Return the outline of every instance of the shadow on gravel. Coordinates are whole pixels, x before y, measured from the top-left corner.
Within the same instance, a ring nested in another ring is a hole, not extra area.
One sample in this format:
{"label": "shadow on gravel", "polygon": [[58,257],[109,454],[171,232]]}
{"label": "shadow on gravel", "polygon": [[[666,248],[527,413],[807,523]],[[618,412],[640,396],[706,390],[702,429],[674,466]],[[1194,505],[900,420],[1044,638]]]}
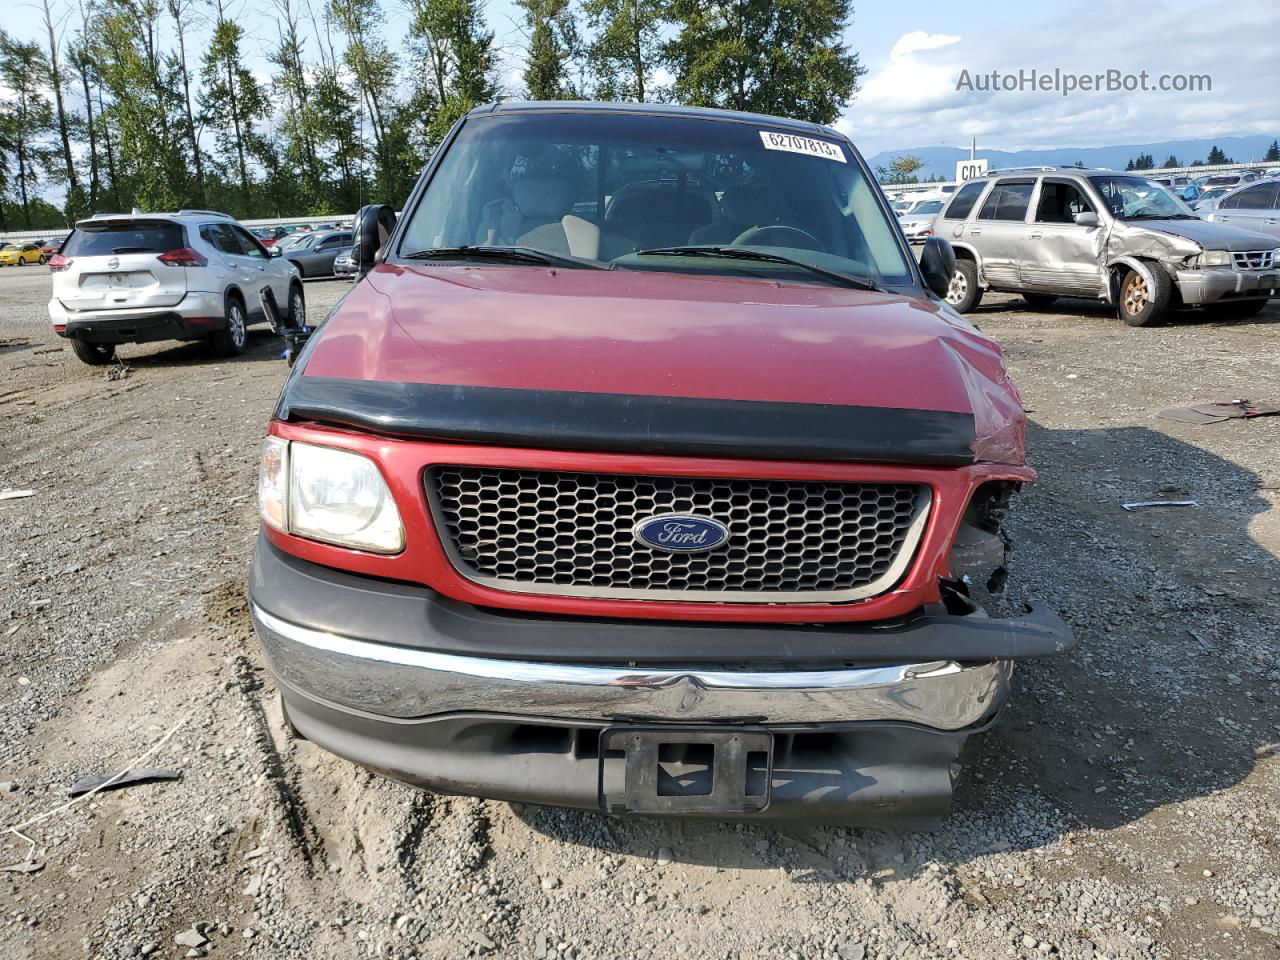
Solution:
{"label": "shadow on gravel", "polygon": [[127,351],[146,349],[149,345],[125,345],[118,349],[120,358],[129,366],[141,368],[191,367],[206,365],[231,365],[252,362],[275,361],[280,363],[283,371],[288,372],[280,356],[284,348],[283,341],[264,326],[255,325],[248,330],[248,338],[245,352],[239,356],[227,358],[216,356],[206,342],[189,342],[177,341],[149,353],[132,354]]}
{"label": "shadow on gravel", "polygon": [[[1114,320],[1118,327],[1124,325],[1117,315],[1115,307],[1093,299],[1062,297],[1049,306],[1032,307],[1019,295],[995,295],[998,299],[987,298],[971,313],[976,323],[980,323],[983,314],[1000,314],[1018,312],[1034,314],[1039,317],[1064,316],[1098,317]],[[1161,327],[1191,326],[1211,326],[1234,327],[1280,324],[1280,301],[1273,300],[1257,315],[1245,318],[1233,318],[1214,313],[1211,309],[1186,307],[1175,310]]]}
{"label": "shadow on gravel", "polygon": [[[1280,720],[1274,640],[1279,605],[1280,559],[1249,536],[1250,520],[1267,509],[1258,475],[1206,451],[1147,428],[1051,430],[1032,424],[1029,443],[1042,480],[1024,491],[1010,526],[1015,551],[1010,600],[1036,596],[1060,611],[1078,633],[1079,646],[1065,658],[1026,663],[1016,672],[1015,693],[1000,723],[968,743],[954,810],[937,834],[909,834],[797,824],[779,825],[606,818],[598,814],[515,806],[516,816],[553,839],[652,857],[661,846],[678,850],[677,859],[725,867],[777,869],[784,849],[787,863],[809,862],[817,879],[854,878],[876,871],[913,875],[933,860],[957,866],[987,853],[1044,846],[1071,830],[1115,828],[1134,823],[1156,809],[1233,787],[1250,774],[1258,758],[1276,749]],[[1201,506],[1125,512],[1119,503],[1159,498],[1162,485],[1171,499],[1198,499]]]}

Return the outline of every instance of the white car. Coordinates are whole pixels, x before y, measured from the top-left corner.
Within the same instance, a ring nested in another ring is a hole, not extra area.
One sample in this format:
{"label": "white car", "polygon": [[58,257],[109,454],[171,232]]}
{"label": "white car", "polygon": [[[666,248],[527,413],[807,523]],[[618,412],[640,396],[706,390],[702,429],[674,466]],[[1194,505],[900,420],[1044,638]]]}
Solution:
{"label": "white car", "polygon": [[305,324],[305,294],[296,268],[229,216],[211,211],[183,210],[176,213],[98,215],[79,222],[59,253],[51,258],[52,294],[48,307],[55,333],[69,339],[77,358],[94,366],[112,361],[117,344],[177,340],[207,340],[219,356],[236,356],[245,350],[248,324],[267,320],[262,307],[263,290],[269,289],[290,324]]}
{"label": "white car", "polygon": [[923,244],[929,235],[935,221],[946,203],[945,199],[934,199],[913,203],[911,209],[901,215],[899,222],[909,242],[913,244]]}

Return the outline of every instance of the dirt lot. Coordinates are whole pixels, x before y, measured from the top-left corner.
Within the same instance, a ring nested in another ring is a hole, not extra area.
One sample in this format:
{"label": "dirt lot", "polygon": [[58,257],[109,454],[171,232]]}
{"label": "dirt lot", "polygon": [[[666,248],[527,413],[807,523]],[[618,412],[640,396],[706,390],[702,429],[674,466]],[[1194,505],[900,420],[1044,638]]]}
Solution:
{"label": "dirt lot", "polygon": [[[1155,418],[1171,403],[1244,397],[1280,401],[1280,306],[1235,326],[1190,319],[1171,327],[1134,331],[1086,303],[1029,313],[1016,298],[992,297],[975,318],[1004,344],[1033,420],[1031,452],[1043,479],[1016,504],[1013,598],[1037,595],[1064,612],[1082,638],[1071,657],[1021,668],[1012,709],[992,732],[971,742],[956,811],[940,834],[628,820],[427,795],[383,781],[287,736],[247,618],[243,581],[257,521],[252,497],[259,440],[285,371],[272,337],[257,333],[245,358],[219,362],[195,344],[123,348],[127,375],[81,366],[46,326],[44,270],[0,271],[0,489],[34,489],[34,497],[0,502],[0,829],[61,807],[71,781],[134,762],[182,770],[182,779],[103,794],[25,827],[42,870],[0,874],[0,957],[384,957],[693,958],[1280,957],[1280,949],[1280,417],[1194,427]],[[347,288],[342,281],[307,286],[313,319]],[[1121,501],[1194,498],[1200,506],[1124,513]],[[0,865],[24,860],[29,846],[11,832],[0,841]]]}

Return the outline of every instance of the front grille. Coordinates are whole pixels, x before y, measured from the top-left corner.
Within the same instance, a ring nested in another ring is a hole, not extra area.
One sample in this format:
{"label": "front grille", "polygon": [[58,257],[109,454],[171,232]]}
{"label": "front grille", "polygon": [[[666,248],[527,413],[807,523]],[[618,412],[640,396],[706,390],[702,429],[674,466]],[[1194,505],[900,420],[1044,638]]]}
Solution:
{"label": "front grille", "polygon": [[1235,267],[1242,270],[1249,270],[1253,269],[1260,270],[1272,269],[1275,265],[1274,249],[1265,250],[1238,252],[1233,252],[1233,256]]}
{"label": "front grille", "polygon": [[[860,599],[882,593],[901,578],[918,544],[930,504],[929,487],[917,484],[824,482],[643,476],[545,471],[444,465],[427,471],[427,488],[437,526],[453,564],[470,580],[505,590],[601,598],[777,602],[830,602]],[[706,516],[728,527],[729,539],[721,548],[705,553],[677,554],[655,551],[635,539],[635,524],[652,516],[672,513]]]}

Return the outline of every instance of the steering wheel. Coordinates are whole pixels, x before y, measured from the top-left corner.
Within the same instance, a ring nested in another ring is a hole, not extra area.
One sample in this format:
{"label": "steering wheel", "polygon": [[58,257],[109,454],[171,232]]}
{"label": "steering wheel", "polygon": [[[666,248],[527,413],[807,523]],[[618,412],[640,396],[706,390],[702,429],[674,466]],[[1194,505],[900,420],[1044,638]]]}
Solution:
{"label": "steering wheel", "polygon": [[[737,236],[732,242],[733,245],[744,245],[753,242],[761,243],[760,238],[775,233],[783,235],[783,241],[772,245],[797,247],[822,252],[823,248],[821,243],[815,236],[804,230],[796,227],[779,224],[771,224],[750,227]],[[792,239],[789,243],[787,237],[798,238],[803,242],[797,243]]]}

